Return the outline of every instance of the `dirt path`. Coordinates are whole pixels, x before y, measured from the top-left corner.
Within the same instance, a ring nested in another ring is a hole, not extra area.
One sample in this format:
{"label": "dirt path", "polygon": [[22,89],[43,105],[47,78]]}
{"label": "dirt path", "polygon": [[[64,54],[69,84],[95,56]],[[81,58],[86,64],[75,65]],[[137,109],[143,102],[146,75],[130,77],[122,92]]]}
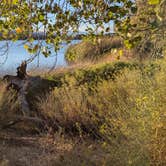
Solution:
{"label": "dirt path", "polygon": [[106,155],[99,144],[94,142],[95,141],[87,139],[81,140],[78,138],[73,138],[61,136],[57,134],[52,138],[51,136],[33,135],[22,134],[11,131],[6,131],[6,129],[4,133],[0,131],[0,166],[81,166],[85,165],[90,166],[102,166],[105,161]]}
{"label": "dirt path", "polygon": [[0,135],[0,166],[49,166],[54,165],[55,162],[61,153],[62,151],[59,150],[53,146],[51,140],[49,143],[49,138],[43,137],[26,135],[22,136],[14,133],[12,132],[1,132]]}

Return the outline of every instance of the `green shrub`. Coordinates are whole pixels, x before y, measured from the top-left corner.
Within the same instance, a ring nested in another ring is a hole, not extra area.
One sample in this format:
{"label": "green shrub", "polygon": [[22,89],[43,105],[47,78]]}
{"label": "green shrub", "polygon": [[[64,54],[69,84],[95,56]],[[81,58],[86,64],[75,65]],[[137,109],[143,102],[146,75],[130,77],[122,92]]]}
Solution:
{"label": "green shrub", "polygon": [[[85,84],[91,85],[89,86],[95,85],[105,80],[114,80],[123,70],[127,68],[131,70],[139,67],[137,63],[119,62],[116,63],[111,63],[96,65],[89,67],[78,69],[73,70],[75,71],[65,71],[67,72],[56,74],[58,73],[53,74],[50,76],[48,77],[52,77],[51,79],[56,82],[57,86],[58,87],[62,87],[60,86],[71,84],[71,82],[73,83],[74,85],[79,86]],[[71,81],[70,83],[70,79]]]}
{"label": "green shrub", "polygon": [[[158,63],[145,64],[141,64],[134,62],[119,62],[121,61],[114,63],[110,63],[94,65],[89,67],[72,70],[70,71],[71,70],[61,73],[57,74],[59,73],[52,74],[52,76],[49,76],[49,80],[50,79],[54,82],[56,87],[60,87],[66,85],[72,84],[78,86],[80,86],[86,84],[91,89],[95,88],[97,84],[107,80],[115,80],[118,76],[122,74],[125,69],[133,70],[137,69],[141,69],[141,71],[147,74],[151,75],[160,70],[160,65],[156,64]],[[47,75],[46,78],[47,80]]]}

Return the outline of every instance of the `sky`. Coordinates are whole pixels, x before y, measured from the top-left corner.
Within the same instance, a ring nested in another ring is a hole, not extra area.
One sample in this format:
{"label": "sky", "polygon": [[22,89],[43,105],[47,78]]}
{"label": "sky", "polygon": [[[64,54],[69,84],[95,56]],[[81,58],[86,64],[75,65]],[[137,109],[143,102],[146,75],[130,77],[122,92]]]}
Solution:
{"label": "sky", "polygon": [[[85,25],[86,24],[81,24],[79,28],[79,32],[82,33],[86,32],[86,28],[89,27],[93,28],[93,26],[89,24]],[[114,24],[112,20],[109,24],[105,24],[105,28],[109,26],[110,28],[110,33],[114,33]],[[100,32],[100,29],[99,30]],[[101,30],[102,30],[102,29],[101,28]]]}
{"label": "sky", "polygon": [[[79,27],[79,33],[85,33],[87,28],[87,27],[91,27],[93,30],[93,25],[87,24],[89,23],[85,24],[81,23],[81,25]],[[111,23],[105,24],[105,28],[109,26],[110,28],[110,33],[114,33],[114,25],[113,21],[109,22]],[[59,5],[62,5],[64,1],[65,2],[67,1],[65,0],[54,0],[54,2],[59,3],[61,4]],[[43,27],[41,27],[40,31],[43,31]],[[50,17],[52,16],[50,15],[49,15]],[[72,8],[71,9],[72,11]],[[99,30],[100,32],[100,29]]]}

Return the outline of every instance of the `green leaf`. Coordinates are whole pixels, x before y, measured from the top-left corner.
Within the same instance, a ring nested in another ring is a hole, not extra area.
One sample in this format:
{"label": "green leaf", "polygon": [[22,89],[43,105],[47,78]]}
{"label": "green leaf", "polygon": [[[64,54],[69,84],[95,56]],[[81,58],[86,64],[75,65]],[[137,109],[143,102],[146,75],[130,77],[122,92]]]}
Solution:
{"label": "green leaf", "polygon": [[148,3],[151,5],[156,5],[160,3],[160,0],[148,0]]}
{"label": "green leaf", "polygon": [[108,12],[108,17],[111,18],[113,17],[113,13],[111,12],[112,11]]}
{"label": "green leaf", "polygon": [[38,44],[36,44],[33,49],[33,53],[36,53],[39,47]]}
{"label": "green leaf", "polygon": [[44,20],[44,15],[40,14],[42,15],[39,15],[39,20],[42,21]]}
{"label": "green leaf", "polygon": [[18,0],[13,0],[12,3],[13,5],[14,3],[14,5],[18,3]]}
{"label": "green leaf", "polygon": [[133,43],[132,45],[131,41],[127,40],[124,40],[124,43],[127,48],[130,49],[133,47]]}

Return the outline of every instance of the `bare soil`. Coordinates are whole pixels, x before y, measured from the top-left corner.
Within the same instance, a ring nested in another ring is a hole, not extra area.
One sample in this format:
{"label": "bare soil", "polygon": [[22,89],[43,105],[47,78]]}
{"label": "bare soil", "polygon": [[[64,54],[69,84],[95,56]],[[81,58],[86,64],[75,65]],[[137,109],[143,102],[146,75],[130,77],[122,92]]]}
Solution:
{"label": "bare soil", "polygon": [[[55,154],[56,149],[50,147],[48,144],[44,143],[45,140],[46,142],[46,138],[33,135],[23,135],[9,131],[7,133],[6,131],[0,133],[0,165],[5,166],[39,166],[37,165],[43,166],[52,165],[50,160],[56,160],[57,155]],[[61,152],[57,153],[60,154],[60,153]]]}
{"label": "bare soil", "polygon": [[91,166],[91,165],[95,166],[102,165],[102,160],[106,157],[102,150],[98,145],[98,144],[91,140],[82,140],[79,138],[66,138],[57,134],[54,137],[50,135],[35,135],[23,133],[16,132],[10,128],[10,130],[0,131],[0,166],[77,166],[86,165]]}

